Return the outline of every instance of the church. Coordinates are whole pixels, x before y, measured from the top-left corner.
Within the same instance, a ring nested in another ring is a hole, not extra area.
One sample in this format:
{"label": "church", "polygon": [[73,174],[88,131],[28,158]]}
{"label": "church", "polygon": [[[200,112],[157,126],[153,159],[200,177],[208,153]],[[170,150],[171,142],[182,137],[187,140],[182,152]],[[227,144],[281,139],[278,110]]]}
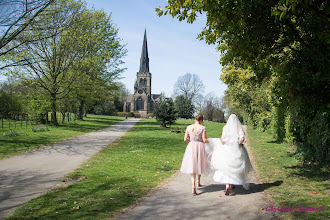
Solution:
{"label": "church", "polygon": [[152,80],[151,74],[149,70],[149,62],[148,51],[146,31],[145,29],[141,55],[139,72],[137,72],[136,76],[136,80],[134,86],[134,94],[128,94],[126,98],[124,103],[124,107],[123,112],[132,112],[136,114],[140,115],[140,117],[147,117],[148,113],[153,113],[155,103],[157,102],[160,95],[158,94],[151,94],[151,78]]}

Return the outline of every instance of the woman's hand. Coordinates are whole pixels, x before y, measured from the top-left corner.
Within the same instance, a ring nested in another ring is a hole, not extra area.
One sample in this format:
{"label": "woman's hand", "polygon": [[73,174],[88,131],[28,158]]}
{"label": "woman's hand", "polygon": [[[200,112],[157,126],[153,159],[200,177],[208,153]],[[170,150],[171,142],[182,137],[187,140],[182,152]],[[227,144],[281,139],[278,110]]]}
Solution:
{"label": "woman's hand", "polygon": [[205,142],[203,143],[209,143],[209,140],[207,139],[203,141]]}
{"label": "woman's hand", "polygon": [[244,137],[242,137],[239,143],[239,145],[242,145],[244,141]]}

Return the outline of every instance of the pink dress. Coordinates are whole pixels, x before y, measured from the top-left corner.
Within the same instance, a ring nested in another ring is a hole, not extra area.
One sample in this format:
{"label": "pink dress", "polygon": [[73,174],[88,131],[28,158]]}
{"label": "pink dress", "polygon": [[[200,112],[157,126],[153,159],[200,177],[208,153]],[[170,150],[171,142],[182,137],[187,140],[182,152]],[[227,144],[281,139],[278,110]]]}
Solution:
{"label": "pink dress", "polygon": [[207,154],[205,150],[205,146],[202,137],[203,132],[205,129],[204,125],[198,130],[196,134],[192,132],[192,125],[188,126],[186,132],[188,132],[190,141],[187,147],[183,158],[181,167],[180,171],[183,173],[190,173],[188,174],[194,173],[199,174],[199,175],[207,172],[208,167],[207,166]]}

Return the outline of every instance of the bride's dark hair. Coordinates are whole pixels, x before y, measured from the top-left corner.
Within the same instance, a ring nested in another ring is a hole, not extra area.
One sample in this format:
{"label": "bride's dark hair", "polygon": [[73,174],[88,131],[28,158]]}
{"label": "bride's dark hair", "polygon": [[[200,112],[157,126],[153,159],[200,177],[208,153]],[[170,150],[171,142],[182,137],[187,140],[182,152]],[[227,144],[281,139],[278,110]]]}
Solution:
{"label": "bride's dark hair", "polygon": [[194,119],[198,121],[203,121],[203,115],[202,114],[198,114],[196,115],[195,115]]}

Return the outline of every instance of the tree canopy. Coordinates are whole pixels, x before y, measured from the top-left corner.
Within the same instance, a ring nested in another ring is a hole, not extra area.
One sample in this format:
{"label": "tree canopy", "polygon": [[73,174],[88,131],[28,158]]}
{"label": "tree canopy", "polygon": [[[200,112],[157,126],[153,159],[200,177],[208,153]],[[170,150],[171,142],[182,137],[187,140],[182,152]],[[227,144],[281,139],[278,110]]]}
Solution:
{"label": "tree canopy", "polygon": [[[329,72],[329,55],[330,35],[329,31],[330,7],[330,2],[319,0],[312,1],[302,0],[277,0],[265,1],[261,0],[243,1],[226,0],[222,1],[210,0],[169,0],[167,6],[163,9],[158,7],[156,10],[160,16],[167,14],[190,23],[194,22],[202,12],[206,14],[207,22],[203,31],[197,37],[209,44],[216,44],[221,54],[220,62],[224,67],[222,79],[228,86],[226,93],[227,106],[240,106],[239,111],[260,127],[268,129],[269,125],[284,129],[286,134],[286,140],[295,143],[304,161],[312,161],[318,163],[329,163],[330,159],[328,148],[330,141],[330,127],[322,122],[330,120],[329,89],[330,81]],[[321,127],[318,131],[315,126]]]}
{"label": "tree canopy", "polygon": [[[0,58],[14,64],[6,67],[6,74],[15,77],[28,92],[22,95],[33,97],[40,101],[44,114],[51,110],[52,120],[57,125],[56,112],[60,111],[63,115],[73,109],[79,109],[79,119],[83,118],[84,110],[102,100],[105,96],[113,102],[115,96],[113,90],[118,90],[119,86],[116,81],[124,69],[120,67],[122,58],[127,53],[118,35],[118,29],[112,21],[111,16],[100,10],[88,10],[84,2],[72,0],[57,0],[44,11],[39,14],[24,32],[23,32],[6,46],[13,48]],[[36,39],[32,41],[25,41],[32,36]]]}

